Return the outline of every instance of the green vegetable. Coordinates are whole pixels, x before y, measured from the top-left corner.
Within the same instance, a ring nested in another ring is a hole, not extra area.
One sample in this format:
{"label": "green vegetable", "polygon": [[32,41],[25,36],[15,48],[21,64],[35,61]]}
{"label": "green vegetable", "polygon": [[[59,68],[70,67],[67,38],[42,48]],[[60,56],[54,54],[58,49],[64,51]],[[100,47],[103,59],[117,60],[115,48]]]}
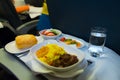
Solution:
{"label": "green vegetable", "polygon": [[72,41],[72,39],[65,39],[65,41]]}
{"label": "green vegetable", "polygon": [[60,34],[54,29],[52,29],[51,32],[52,32],[56,35]]}

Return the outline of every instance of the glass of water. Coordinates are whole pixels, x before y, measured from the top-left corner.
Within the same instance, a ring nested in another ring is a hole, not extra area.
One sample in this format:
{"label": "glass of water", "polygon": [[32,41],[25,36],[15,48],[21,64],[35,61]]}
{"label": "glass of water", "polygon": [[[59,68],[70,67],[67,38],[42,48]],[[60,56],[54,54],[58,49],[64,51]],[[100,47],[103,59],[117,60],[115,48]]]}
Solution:
{"label": "glass of water", "polygon": [[88,50],[91,55],[91,56],[96,57],[98,57],[103,54],[104,47],[106,39],[106,29],[102,27],[92,27],[91,30],[90,34],[89,43]]}

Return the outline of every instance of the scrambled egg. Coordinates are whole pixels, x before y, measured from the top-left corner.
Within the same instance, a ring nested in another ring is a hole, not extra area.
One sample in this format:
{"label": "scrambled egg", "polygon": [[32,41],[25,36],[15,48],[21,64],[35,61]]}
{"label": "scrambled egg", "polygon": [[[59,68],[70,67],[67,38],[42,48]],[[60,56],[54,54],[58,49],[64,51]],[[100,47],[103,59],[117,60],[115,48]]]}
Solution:
{"label": "scrambled egg", "polygon": [[36,54],[39,59],[44,62],[50,65],[51,65],[53,61],[59,59],[60,56],[67,53],[66,52],[62,47],[61,47],[56,44],[48,44],[42,47],[38,50],[37,50]]}

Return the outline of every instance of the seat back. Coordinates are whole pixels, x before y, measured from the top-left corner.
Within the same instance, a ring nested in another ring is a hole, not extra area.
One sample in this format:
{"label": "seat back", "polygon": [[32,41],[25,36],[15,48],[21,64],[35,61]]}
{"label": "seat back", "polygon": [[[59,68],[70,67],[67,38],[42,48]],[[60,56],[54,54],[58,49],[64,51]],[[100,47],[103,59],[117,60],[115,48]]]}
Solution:
{"label": "seat back", "polygon": [[36,7],[42,7],[43,3],[44,0],[24,0],[26,4],[28,4],[32,5]]}
{"label": "seat back", "polygon": [[72,0],[47,0],[47,2],[50,18],[52,25],[55,28],[57,28],[61,30],[65,33],[69,34],[82,38],[87,41],[89,40],[90,32],[90,28],[96,26],[101,26],[106,28],[107,30],[107,38],[106,43],[105,45],[110,48],[114,50],[118,53],[120,54],[120,47],[119,43],[120,39],[120,35],[117,34],[119,34],[120,26],[120,4],[119,6],[120,2],[119,0],[74,0],[76,1]]}

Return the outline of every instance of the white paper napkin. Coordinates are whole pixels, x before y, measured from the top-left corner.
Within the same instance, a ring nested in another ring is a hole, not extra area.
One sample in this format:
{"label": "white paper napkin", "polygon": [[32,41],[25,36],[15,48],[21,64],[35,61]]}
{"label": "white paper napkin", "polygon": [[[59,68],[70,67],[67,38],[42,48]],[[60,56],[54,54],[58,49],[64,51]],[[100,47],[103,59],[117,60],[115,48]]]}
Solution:
{"label": "white paper napkin", "polygon": [[30,6],[29,13],[30,17],[33,18],[37,17],[37,16],[41,15],[42,11],[42,7],[38,7]]}
{"label": "white paper napkin", "polygon": [[3,28],[4,27],[1,21],[0,23],[0,28]]}

